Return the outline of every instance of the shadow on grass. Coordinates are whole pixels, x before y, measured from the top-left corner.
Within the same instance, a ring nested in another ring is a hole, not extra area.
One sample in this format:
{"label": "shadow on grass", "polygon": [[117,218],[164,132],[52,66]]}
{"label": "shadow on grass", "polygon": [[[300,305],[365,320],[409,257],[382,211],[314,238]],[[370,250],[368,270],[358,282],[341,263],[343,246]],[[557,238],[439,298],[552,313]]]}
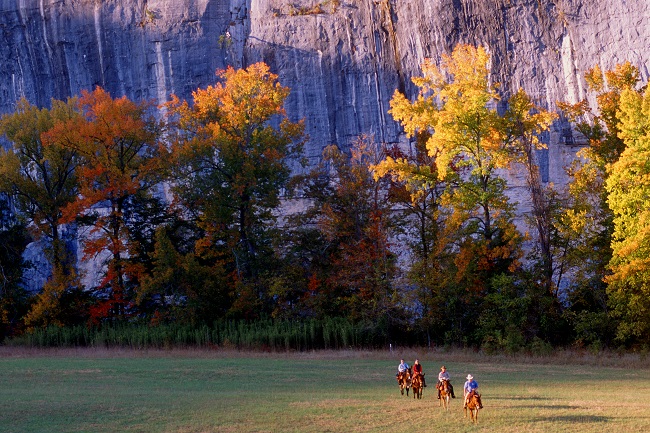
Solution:
{"label": "shadow on grass", "polygon": [[573,410],[580,409],[580,407],[578,406],[566,405],[512,405],[511,407],[519,409],[541,409],[564,410]]}
{"label": "shadow on grass", "polygon": [[[521,400],[525,401],[532,400],[536,401],[541,400],[550,400],[552,399],[547,397],[531,396],[489,396],[489,400],[505,400],[509,401],[516,400]],[[482,396],[482,399],[485,400],[485,396]]]}
{"label": "shadow on grass", "polygon": [[612,417],[589,415],[563,415],[561,416],[535,417],[530,420],[533,422],[539,422],[568,423],[604,423],[611,422],[613,418]]}

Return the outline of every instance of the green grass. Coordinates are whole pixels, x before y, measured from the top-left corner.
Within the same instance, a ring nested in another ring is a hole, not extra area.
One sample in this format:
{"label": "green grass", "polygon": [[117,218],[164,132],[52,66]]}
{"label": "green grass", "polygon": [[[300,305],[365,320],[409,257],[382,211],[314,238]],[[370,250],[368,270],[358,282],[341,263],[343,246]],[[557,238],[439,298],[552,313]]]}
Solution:
{"label": "green grass", "polygon": [[[400,395],[394,376],[399,357],[380,353],[346,352],[275,354],[247,354],[199,351],[146,352],[74,350],[21,353],[5,347],[0,353],[0,432],[183,432],[419,432],[630,432],[646,430],[650,427],[650,369],[639,363],[628,366],[604,366],[595,359],[589,363],[571,362],[558,358],[539,362],[521,359],[474,357],[431,352],[404,355],[408,360],[418,355],[430,381],[421,401]],[[463,377],[471,372],[480,384],[485,408],[480,413],[478,427],[463,418],[461,400],[457,397],[448,413],[439,408],[433,385],[437,370],[443,361],[448,367],[458,394],[462,395]]]}

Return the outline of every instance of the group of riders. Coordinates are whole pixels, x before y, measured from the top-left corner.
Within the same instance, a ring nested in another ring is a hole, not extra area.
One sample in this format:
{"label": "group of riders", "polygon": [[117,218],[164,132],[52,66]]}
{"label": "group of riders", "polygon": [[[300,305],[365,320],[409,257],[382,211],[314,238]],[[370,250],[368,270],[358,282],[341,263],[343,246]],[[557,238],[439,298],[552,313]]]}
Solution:
{"label": "group of riders", "polygon": [[[399,380],[400,375],[407,373],[411,374],[411,379],[420,374],[422,380],[423,386],[427,387],[424,377],[422,366],[418,359],[415,359],[412,369],[402,358],[398,367],[398,372],[396,375]],[[440,369],[438,376],[438,381],[436,387],[438,391],[438,399],[441,399],[441,390],[445,381],[446,381],[452,398],[456,398],[450,380],[450,376],[444,364]],[[478,392],[478,384],[474,379],[472,375],[468,374],[463,388],[464,394],[464,407],[466,407],[471,395]],[[482,409],[482,404],[478,407]]]}

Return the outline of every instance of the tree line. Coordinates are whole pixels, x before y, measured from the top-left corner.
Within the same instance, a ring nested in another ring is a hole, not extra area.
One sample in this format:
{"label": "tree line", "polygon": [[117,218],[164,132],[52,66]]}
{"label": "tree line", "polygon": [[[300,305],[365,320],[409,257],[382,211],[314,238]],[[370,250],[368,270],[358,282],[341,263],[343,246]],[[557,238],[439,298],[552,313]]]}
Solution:
{"label": "tree line", "polygon": [[[554,346],[647,348],[650,331],[648,211],[650,103],[637,69],[626,62],[605,73],[595,66],[584,77],[598,105],[558,103],[558,113],[543,109],[521,89],[502,101],[498,83],[490,82],[488,53],[481,47],[460,45],[437,62],[424,61],[422,75],[412,80],[420,91],[412,101],[396,90],[389,112],[412,140],[412,149],[386,145],[362,134],[348,149],[328,145],[317,165],[309,168],[301,151],[308,139],[302,121],[290,121],[282,105],[290,93],[264,63],[219,72],[216,84],[193,92],[191,102],[174,97],[164,107],[113,97],[100,87],[41,109],[24,100],[0,120],[0,131],[12,145],[0,157],[0,341],[54,329],[107,329],[129,325],[161,329],[176,326],[191,332],[224,323],[267,324],[272,330],[293,323],[289,335],[303,335],[306,324],[335,322],[340,329],[359,329],[368,344],[462,345],[500,352]],[[547,145],[540,138],[559,117],[569,120],[589,142],[566,170],[571,180],[565,189],[542,181],[535,155]],[[21,283],[26,268],[23,251],[33,240],[39,240],[52,271],[39,293],[29,294]],[[524,232],[515,225],[516,204],[508,196],[504,172],[516,169],[524,173],[528,205]],[[77,261],[101,263],[104,270],[92,287],[85,287]],[[70,239],[81,239],[79,251]]]}

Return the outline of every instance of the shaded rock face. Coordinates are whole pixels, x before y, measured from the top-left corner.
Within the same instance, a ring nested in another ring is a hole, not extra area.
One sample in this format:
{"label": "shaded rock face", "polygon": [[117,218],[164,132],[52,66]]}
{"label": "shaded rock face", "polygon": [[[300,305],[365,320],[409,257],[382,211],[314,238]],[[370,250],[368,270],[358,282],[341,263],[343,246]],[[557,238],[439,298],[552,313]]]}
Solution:
{"label": "shaded rock face", "polygon": [[[285,105],[292,120],[304,118],[310,139],[305,153],[315,163],[325,145],[336,143],[343,148],[361,134],[372,134],[377,142],[410,144],[388,113],[390,97],[398,89],[413,98],[416,90],[410,79],[420,73],[420,65],[425,58],[437,58],[460,42],[486,46],[492,55],[491,78],[503,84],[504,97],[522,87],[543,107],[554,109],[557,100],[576,102],[586,96],[583,72],[597,63],[604,70],[628,59],[640,69],[643,80],[647,80],[650,48],[650,2],[643,0],[331,0],[38,0],[0,1],[0,113],[12,111],[18,98],[25,96],[31,103],[47,107],[51,98],[63,99],[101,85],[115,97],[125,95],[134,100],[153,99],[162,104],[172,93],[190,100],[192,90],[215,83],[215,71],[229,66],[242,67],[264,60],[292,92]],[[563,167],[573,159],[579,141],[565,122],[558,121],[545,139],[550,148],[538,154],[543,180],[560,184],[567,182]],[[527,200],[522,177],[514,172],[508,174],[513,196],[525,213]]]}

